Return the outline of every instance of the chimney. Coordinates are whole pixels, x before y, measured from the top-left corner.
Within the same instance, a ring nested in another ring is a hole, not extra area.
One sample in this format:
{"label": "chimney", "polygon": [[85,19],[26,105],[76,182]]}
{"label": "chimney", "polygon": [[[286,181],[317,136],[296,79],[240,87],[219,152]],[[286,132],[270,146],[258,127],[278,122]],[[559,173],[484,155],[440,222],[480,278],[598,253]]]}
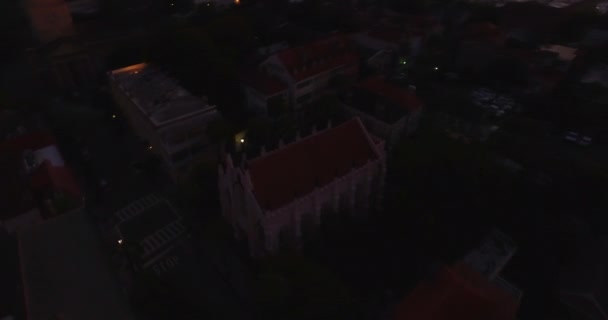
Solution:
{"label": "chimney", "polygon": [[299,141],[301,138],[300,132],[299,130],[296,132],[295,141]]}
{"label": "chimney", "polygon": [[283,139],[280,139],[278,143],[278,147],[279,149],[283,147],[284,145]]}
{"label": "chimney", "polygon": [[260,155],[264,155],[266,154],[266,150],[264,145],[263,144],[260,151]]}
{"label": "chimney", "polygon": [[327,123],[327,129],[331,129],[332,127],[332,122],[330,118]]}
{"label": "chimney", "polygon": [[316,133],[317,131],[316,126],[317,125],[313,124],[312,129],[311,135],[317,134]]}

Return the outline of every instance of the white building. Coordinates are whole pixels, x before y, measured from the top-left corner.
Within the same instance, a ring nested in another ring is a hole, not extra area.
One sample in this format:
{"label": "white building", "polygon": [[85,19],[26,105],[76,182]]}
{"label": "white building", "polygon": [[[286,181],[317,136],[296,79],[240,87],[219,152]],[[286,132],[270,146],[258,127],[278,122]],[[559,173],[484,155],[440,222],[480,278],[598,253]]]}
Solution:
{"label": "white building", "polygon": [[360,117],[368,130],[375,135],[386,140],[389,149],[396,144],[403,135],[407,135],[412,133],[417,129],[422,110],[422,102],[416,95],[414,89],[403,88],[388,82],[380,76],[374,76],[359,82],[354,88],[353,92],[349,94],[342,105],[343,109],[348,116],[353,117]]}
{"label": "white building", "polygon": [[235,166],[229,155],[219,169],[219,186],[223,216],[232,225],[236,237],[246,239],[253,257],[276,253],[281,248],[299,248],[304,241],[314,236],[323,220],[337,217],[330,215],[347,214],[352,218],[360,218],[366,215],[371,208],[380,206],[386,171],[384,141],[369,134],[359,119],[355,118],[335,127],[317,131],[313,128],[312,135],[298,139],[284,146],[280,141],[278,149],[268,152],[262,150],[261,156],[251,160],[244,160],[241,166]]}
{"label": "white building", "polygon": [[204,99],[194,96],[179,86],[176,80],[168,77],[155,67],[143,63],[108,72],[112,94],[136,133],[143,139],[149,143],[149,148],[160,155],[174,178],[178,177],[181,173],[188,169],[194,159],[201,156],[205,151],[215,151],[207,134],[207,128],[210,123],[221,117],[215,106],[209,105]]}
{"label": "white building", "polygon": [[[258,73],[284,84],[287,89],[287,104],[297,110],[318,98],[330,87],[330,81],[340,75],[355,79],[359,71],[359,58],[355,51],[350,44],[349,39],[340,34],[334,34],[328,38],[323,39],[297,47],[283,50],[271,56],[260,64]],[[260,82],[266,82],[262,77],[245,80],[248,104],[252,106],[266,105],[266,93],[258,87]]]}

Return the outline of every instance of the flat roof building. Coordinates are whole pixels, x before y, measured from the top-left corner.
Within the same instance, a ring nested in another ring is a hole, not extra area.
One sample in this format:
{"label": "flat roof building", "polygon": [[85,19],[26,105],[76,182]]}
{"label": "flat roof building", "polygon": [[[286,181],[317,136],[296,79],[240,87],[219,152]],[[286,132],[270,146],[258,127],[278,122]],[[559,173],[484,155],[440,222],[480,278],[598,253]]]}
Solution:
{"label": "flat roof building", "polygon": [[192,160],[211,150],[212,143],[207,134],[207,126],[213,121],[219,119],[220,115],[215,106],[210,105],[202,98],[196,97],[181,87],[176,80],[168,76],[159,69],[143,63],[115,70],[108,73],[113,96],[135,132],[148,143],[150,149],[161,155],[171,174],[175,178],[192,164]]}

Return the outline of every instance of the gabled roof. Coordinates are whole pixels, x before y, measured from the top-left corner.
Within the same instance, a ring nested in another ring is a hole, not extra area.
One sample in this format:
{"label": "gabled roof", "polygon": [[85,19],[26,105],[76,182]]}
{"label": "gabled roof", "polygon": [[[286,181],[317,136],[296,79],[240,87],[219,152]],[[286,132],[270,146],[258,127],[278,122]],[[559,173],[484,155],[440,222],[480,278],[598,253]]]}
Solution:
{"label": "gabled roof", "polygon": [[496,45],[501,45],[505,43],[506,37],[502,30],[496,25],[492,23],[488,22],[480,22],[478,23],[472,23],[467,26],[464,31],[464,35],[463,35],[466,40],[471,40],[480,42],[485,43],[490,43]]}
{"label": "gabled roof", "polygon": [[349,39],[339,33],[328,38],[320,40],[301,46],[281,51],[277,55],[278,58],[293,78],[297,81],[303,80],[330,70],[342,65],[358,63],[358,57],[356,53],[350,46]]}
{"label": "gabled roof", "polygon": [[11,139],[0,143],[0,152],[32,150],[37,150],[50,145],[56,144],[56,140],[51,134],[44,132],[32,132]]}
{"label": "gabled roof", "polygon": [[35,171],[31,174],[31,184],[33,189],[44,189],[49,188],[53,190],[65,192],[66,193],[73,197],[78,198],[82,197],[82,192],[71,171],[67,167],[61,166],[52,166],[49,160],[44,160]]}
{"label": "gabled roof", "polygon": [[283,91],[287,90],[287,85],[278,79],[268,74],[258,71],[252,71],[244,72],[241,76],[242,81],[248,86],[254,89],[264,95],[269,96],[277,94]]}
{"label": "gabled roof", "polygon": [[359,119],[355,118],[318,134],[306,137],[275,152],[249,161],[249,171],[253,187],[253,192],[260,206],[267,211],[277,209],[291,202],[297,197],[303,196],[313,191],[316,186],[324,186],[336,178],[346,175],[351,169],[363,166],[367,161],[377,158],[377,152],[366,130]]}
{"label": "gabled roof", "polygon": [[394,318],[396,320],[510,320],[514,320],[519,306],[516,300],[511,296],[479,274],[460,262],[452,267],[445,267],[440,270],[433,280],[424,282],[417,286],[397,307]]}
{"label": "gabled roof", "polygon": [[422,101],[417,97],[415,93],[408,89],[402,88],[388,82],[381,76],[373,76],[362,81],[357,84],[357,87],[382,97],[393,104],[404,108],[404,110],[412,112],[419,110],[422,106]]}

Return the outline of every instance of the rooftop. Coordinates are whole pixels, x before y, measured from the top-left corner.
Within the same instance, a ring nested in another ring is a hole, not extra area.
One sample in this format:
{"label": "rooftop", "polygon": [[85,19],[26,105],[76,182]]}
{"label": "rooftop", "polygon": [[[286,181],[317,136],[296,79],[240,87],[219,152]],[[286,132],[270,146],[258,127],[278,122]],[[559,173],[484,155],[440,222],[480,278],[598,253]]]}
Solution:
{"label": "rooftop", "polygon": [[277,209],[299,197],[309,194],[317,187],[325,186],[337,177],[345,176],[352,168],[361,167],[368,161],[378,157],[375,147],[366,130],[359,119],[356,118],[332,128],[290,144],[279,150],[249,161],[249,170],[253,187],[253,192],[262,208],[266,210],[272,210]]}
{"label": "rooftop", "polygon": [[387,81],[381,76],[374,76],[361,81],[355,86],[358,88],[382,98],[383,99],[392,104],[401,108],[403,112],[414,112],[419,110],[422,106],[422,102],[412,90],[401,87]]}
{"label": "rooftop", "polygon": [[457,319],[478,320],[515,320],[519,306],[518,302],[511,295],[492,283],[481,275],[463,264],[458,264],[452,267],[443,267],[433,278],[421,283],[412,291],[406,297],[397,307],[394,318],[396,320],[453,320]]}
{"label": "rooftop", "polygon": [[257,71],[250,71],[242,74],[241,77],[245,84],[251,87],[259,92],[264,95],[269,96],[282,92],[287,90],[287,85],[280,80],[270,75],[263,72]]}
{"label": "rooftop", "polygon": [[483,241],[479,248],[476,249],[469,253],[464,259],[465,263],[484,276],[491,280],[498,276],[498,275],[514,255],[517,249],[511,238],[504,233],[495,230]]}
{"label": "rooftop", "polygon": [[70,169],[66,167],[61,154],[56,145],[55,137],[45,132],[31,132],[0,142],[0,164],[2,164],[2,180],[0,184],[0,189],[5,197],[0,203],[2,211],[0,218],[9,219],[39,206],[35,195],[49,189],[63,191],[79,200],[83,194]]}
{"label": "rooftop", "polygon": [[191,94],[178,85],[176,80],[167,76],[167,75],[157,68],[144,63],[141,63],[109,72],[110,77],[127,96],[134,102],[145,117],[149,119],[154,126],[159,127],[164,126],[178,120],[188,118],[196,115],[208,113],[213,114],[217,112],[215,106],[211,106],[202,99]]}
{"label": "rooftop", "polygon": [[19,236],[21,261],[24,280],[28,320],[47,320],[61,314],[67,319],[80,319],[101,320],[114,319],[121,320],[134,319],[127,300],[108,266],[106,259],[99,250],[101,246],[93,226],[89,224],[84,212],[74,212],[50,220]]}
{"label": "rooftop", "polygon": [[358,63],[358,57],[356,53],[350,45],[348,38],[340,34],[335,34],[327,38],[323,39],[304,45],[279,52],[277,56],[294,79],[298,81],[303,80],[338,67],[342,65]]}
{"label": "rooftop", "polygon": [[176,240],[186,232],[185,228],[180,217],[168,201],[157,195],[151,194],[137,201],[133,202],[126,207],[116,212],[117,217],[119,222],[117,228],[122,240],[122,244],[131,247],[135,249],[142,264],[146,265],[159,258],[163,250],[169,250]]}

